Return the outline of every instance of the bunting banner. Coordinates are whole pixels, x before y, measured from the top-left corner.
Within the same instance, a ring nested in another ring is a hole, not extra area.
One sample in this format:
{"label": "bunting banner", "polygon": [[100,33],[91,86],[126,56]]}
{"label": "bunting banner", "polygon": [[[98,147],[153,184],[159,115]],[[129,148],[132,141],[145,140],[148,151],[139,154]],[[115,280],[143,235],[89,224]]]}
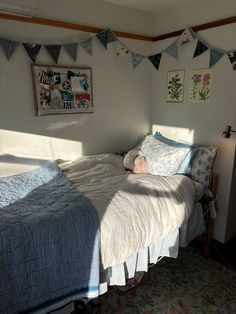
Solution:
{"label": "bunting banner", "polygon": [[226,53],[222,51],[217,49],[210,49],[210,57],[209,68],[210,68],[218,62],[222,57],[222,56]]}
{"label": "bunting banner", "polygon": [[87,39],[80,42],[80,44],[87,53],[91,56],[92,56],[93,52],[93,43],[92,38]]}
{"label": "bunting banner", "polygon": [[156,69],[157,70],[159,69],[160,61],[161,61],[162,53],[160,53],[153,55],[148,57],[148,58],[153,65]]}
{"label": "bunting banner", "polygon": [[45,47],[48,51],[55,63],[57,64],[57,63],[61,49],[61,45],[45,45]]}
{"label": "bunting banner", "polygon": [[144,55],[133,52],[131,52],[131,54],[133,69],[134,69],[138,66],[145,57]]}
{"label": "bunting banner", "polygon": [[181,45],[183,45],[190,42],[193,42],[197,37],[195,33],[192,28],[188,27],[190,28],[188,28],[185,30],[183,32],[180,37]]}
{"label": "bunting banner", "polygon": [[129,53],[129,49],[120,41],[118,39],[116,43],[117,47],[117,50],[116,55],[120,57],[122,57],[128,54]]}
{"label": "bunting banner", "polygon": [[19,43],[19,42],[9,39],[5,38],[0,38],[0,43],[5,54],[7,59],[10,60],[11,57]]}
{"label": "bunting banner", "polygon": [[64,48],[74,61],[76,62],[77,58],[78,43],[70,43],[72,44],[67,44],[63,45]]}
{"label": "bunting banner", "polygon": [[111,30],[112,29],[108,29],[107,32],[107,42],[109,43],[113,43],[111,42],[117,41],[117,38]]}
{"label": "bunting banner", "polygon": [[204,43],[198,39],[197,45],[195,49],[195,51],[193,57],[194,58],[200,55],[207,50],[208,50],[208,46]]}
{"label": "bunting banner", "polygon": [[185,29],[177,39],[161,52],[149,56],[145,56],[137,52],[131,51],[116,36],[111,29],[107,29],[87,39],[77,42],[62,44],[49,44],[22,42],[3,37],[0,37],[0,44],[7,59],[10,60],[19,43],[23,46],[27,54],[34,64],[42,46],[44,46],[56,64],[57,64],[61,49],[62,46],[75,63],[77,60],[78,45],[80,44],[85,51],[91,56],[93,55],[93,40],[94,36],[106,50],[109,43],[115,43],[117,51],[116,55],[120,57],[125,56],[131,52],[131,59],[133,70],[141,63],[144,58],[147,58],[158,71],[160,64],[163,51],[176,59],[179,59],[178,46],[178,41],[183,45],[195,41],[197,38],[197,42],[193,56],[194,59],[199,56],[207,50],[210,49],[209,60],[209,68],[213,67],[226,53],[234,71],[236,70],[236,51],[225,51],[212,47],[198,37],[198,35],[190,28]]}
{"label": "bunting banner", "polygon": [[37,44],[29,43],[23,43],[23,45],[28,55],[33,62],[34,63],[35,63],[37,56],[41,48],[41,45]]}
{"label": "bunting banner", "polygon": [[175,41],[175,42],[168,46],[168,47],[163,51],[176,59],[178,59],[178,52],[177,41]]}
{"label": "bunting banner", "polygon": [[227,53],[229,59],[232,65],[234,71],[236,71],[236,51],[232,52]]}
{"label": "bunting banner", "polygon": [[96,35],[97,38],[102,45],[107,49],[108,37],[108,32],[107,30],[102,32],[101,32]]}

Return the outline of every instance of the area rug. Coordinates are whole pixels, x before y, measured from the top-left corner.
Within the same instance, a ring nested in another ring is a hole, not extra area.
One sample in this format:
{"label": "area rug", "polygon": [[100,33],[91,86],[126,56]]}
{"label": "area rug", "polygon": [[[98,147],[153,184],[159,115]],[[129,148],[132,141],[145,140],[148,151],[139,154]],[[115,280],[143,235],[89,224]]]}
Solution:
{"label": "area rug", "polygon": [[164,258],[157,264],[150,268],[150,272],[149,279],[147,284],[138,286],[124,293],[116,289],[113,290],[98,299],[99,306],[94,309],[93,313],[107,314],[111,313],[128,314],[149,314],[154,313],[167,314],[208,313],[231,314],[236,313],[236,273],[232,271],[216,261],[202,257],[200,251],[193,247],[189,247],[180,250],[178,259]]}

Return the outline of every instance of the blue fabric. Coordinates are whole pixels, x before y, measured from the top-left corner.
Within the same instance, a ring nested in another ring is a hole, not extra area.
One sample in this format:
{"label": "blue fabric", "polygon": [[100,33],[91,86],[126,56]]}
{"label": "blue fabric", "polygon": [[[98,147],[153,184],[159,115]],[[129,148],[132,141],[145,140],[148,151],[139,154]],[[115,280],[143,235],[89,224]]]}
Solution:
{"label": "blue fabric", "polygon": [[163,136],[160,132],[156,132],[154,136],[155,138],[164,143],[170,146],[174,147],[185,148],[189,148],[189,152],[181,164],[177,172],[177,173],[186,174],[189,170],[191,166],[192,161],[196,154],[198,150],[198,145],[193,145],[185,143],[181,143],[170,139]]}
{"label": "blue fabric", "polygon": [[50,162],[45,165],[33,171],[19,175],[0,179],[1,206],[0,213],[0,313],[8,314],[21,313],[32,313],[38,310],[45,310],[53,304],[64,301],[69,302],[73,298],[98,294],[99,276],[99,227],[97,214],[90,201],[74,188],[54,162]]}
{"label": "blue fabric", "polygon": [[141,149],[140,147],[141,153],[145,156],[148,166],[148,173],[155,175],[170,176],[177,173],[177,172],[190,150],[190,148],[186,147],[179,147],[171,146],[160,141],[152,135],[147,135],[141,144]]}

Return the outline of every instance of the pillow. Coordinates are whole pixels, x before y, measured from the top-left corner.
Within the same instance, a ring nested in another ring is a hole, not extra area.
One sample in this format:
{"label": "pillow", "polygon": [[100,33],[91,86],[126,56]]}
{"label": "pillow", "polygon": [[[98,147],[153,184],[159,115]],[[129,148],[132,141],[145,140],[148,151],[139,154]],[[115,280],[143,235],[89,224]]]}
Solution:
{"label": "pillow", "polygon": [[40,167],[31,171],[30,171],[15,175],[6,177],[0,177],[0,207],[4,207],[9,205],[26,196],[30,192],[38,186],[43,184],[47,182],[60,172],[61,172],[57,165],[55,161],[47,161]]}
{"label": "pillow", "polygon": [[182,148],[188,148],[190,149],[189,152],[183,161],[178,170],[177,173],[186,174],[190,168],[191,164],[192,161],[198,150],[198,145],[191,144],[178,142],[165,137],[160,133],[158,132],[156,132],[154,136],[156,139],[170,146]]}
{"label": "pillow", "polygon": [[194,180],[200,183],[206,188],[208,188],[209,184],[210,176],[211,175],[217,151],[217,147],[211,146],[199,146],[198,152],[197,153],[192,162],[192,165],[190,169],[187,174]]}
{"label": "pillow", "polygon": [[137,155],[138,156],[140,153],[140,147],[136,147],[134,148],[129,151],[128,151],[123,160],[123,164],[126,169],[133,170],[134,166],[134,161]]}
{"label": "pillow", "polygon": [[176,174],[182,163],[190,151],[190,147],[186,146],[181,147],[177,147],[168,145],[157,139],[151,135],[147,135],[141,144],[141,149],[140,149],[142,153],[145,157],[147,161],[148,165],[148,172],[155,175],[168,176]]}

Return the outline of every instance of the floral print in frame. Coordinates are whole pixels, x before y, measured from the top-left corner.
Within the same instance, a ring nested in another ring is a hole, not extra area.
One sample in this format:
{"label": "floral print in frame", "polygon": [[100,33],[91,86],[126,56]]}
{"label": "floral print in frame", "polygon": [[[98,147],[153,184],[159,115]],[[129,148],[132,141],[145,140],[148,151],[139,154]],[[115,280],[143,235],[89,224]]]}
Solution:
{"label": "floral print in frame", "polygon": [[211,92],[212,78],[212,74],[211,70],[195,70],[190,73],[190,93],[189,97],[191,102],[210,102]]}
{"label": "floral print in frame", "polygon": [[169,71],[167,75],[167,102],[183,102],[184,82],[184,70],[175,70],[173,71]]}

